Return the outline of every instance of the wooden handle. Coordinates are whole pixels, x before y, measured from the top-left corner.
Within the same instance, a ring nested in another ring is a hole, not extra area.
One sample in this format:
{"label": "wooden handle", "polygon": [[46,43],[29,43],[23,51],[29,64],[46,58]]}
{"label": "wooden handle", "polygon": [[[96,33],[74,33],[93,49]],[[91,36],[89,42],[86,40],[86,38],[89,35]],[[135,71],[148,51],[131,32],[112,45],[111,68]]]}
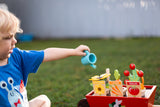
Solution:
{"label": "wooden handle", "polygon": [[148,103],[148,107],[160,107],[160,105],[153,105],[150,103]]}
{"label": "wooden handle", "polygon": [[160,105],[152,105],[152,107],[160,107]]}

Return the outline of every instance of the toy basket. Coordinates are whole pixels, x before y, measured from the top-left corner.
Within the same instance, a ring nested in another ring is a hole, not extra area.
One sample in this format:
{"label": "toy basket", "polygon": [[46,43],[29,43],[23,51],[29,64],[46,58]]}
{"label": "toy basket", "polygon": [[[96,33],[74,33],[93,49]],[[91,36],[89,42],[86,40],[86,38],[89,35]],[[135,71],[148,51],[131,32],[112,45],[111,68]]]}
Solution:
{"label": "toy basket", "polygon": [[[138,98],[136,97],[121,97],[105,96],[97,96],[93,95],[94,93],[94,91],[89,92],[86,96],[87,101],[90,107],[114,107],[112,106],[116,100],[121,101],[122,101],[121,105],[118,107],[150,107],[148,106],[149,104],[153,105],[154,103],[155,95],[157,86],[155,85],[145,85],[146,90],[145,95],[145,97]],[[127,86],[122,86],[125,87]]]}

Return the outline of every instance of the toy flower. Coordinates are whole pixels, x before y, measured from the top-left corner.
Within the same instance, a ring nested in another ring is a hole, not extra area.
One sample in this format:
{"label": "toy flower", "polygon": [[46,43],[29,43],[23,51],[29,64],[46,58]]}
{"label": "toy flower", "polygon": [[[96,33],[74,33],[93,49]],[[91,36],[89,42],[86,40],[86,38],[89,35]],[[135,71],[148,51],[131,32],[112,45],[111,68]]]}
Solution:
{"label": "toy flower", "polygon": [[103,95],[105,92],[105,88],[102,84],[99,84],[95,85],[94,89],[95,87],[95,92],[96,94]]}

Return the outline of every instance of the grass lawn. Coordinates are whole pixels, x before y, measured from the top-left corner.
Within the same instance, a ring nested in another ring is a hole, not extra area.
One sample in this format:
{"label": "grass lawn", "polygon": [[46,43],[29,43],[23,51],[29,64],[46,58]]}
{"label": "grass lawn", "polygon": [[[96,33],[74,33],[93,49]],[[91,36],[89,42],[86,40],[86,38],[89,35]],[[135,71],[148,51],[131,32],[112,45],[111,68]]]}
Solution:
{"label": "grass lawn", "polygon": [[17,47],[28,50],[37,50],[44,49],[48,47],[74,48],[75,48],[81,44],[85,44],[89,46],[92,52],[96,54],[97,58],[97,63],[96,61],[97,69],[94,69],[89,66],[82,65],[80,61],[82,57],[76,56],[71,57],[64,59],[45,63],[41,64],[40,68],[36,74],[30,74],[29,76],[27,88],[28,92],[28,96],[29,100],[41,94],[46,94],[50,98],[52,102],[52,106],[57,107],[76,107],[79,100],[85,97],[86,94],[92,90],[92,88],[89,81],[90,77],[104,73],[106,68],[110,68],[112,74],[110,79],[114,79],[114,76],[112,72],[116,69],[118,69],[121,75],[121,80],[127,79],[123,74],[123,70],[129,70],[129,63],[136,63],[136,68],[144,71],[145,85],[157,85],[158,87],[156,91],[155,104],[160,104],[160,89],[159,91],[160,85],[160,38],[128,38],[126,39],[84,39],[62,40],[36,40],[32,42],[20,43],[17,44]]}

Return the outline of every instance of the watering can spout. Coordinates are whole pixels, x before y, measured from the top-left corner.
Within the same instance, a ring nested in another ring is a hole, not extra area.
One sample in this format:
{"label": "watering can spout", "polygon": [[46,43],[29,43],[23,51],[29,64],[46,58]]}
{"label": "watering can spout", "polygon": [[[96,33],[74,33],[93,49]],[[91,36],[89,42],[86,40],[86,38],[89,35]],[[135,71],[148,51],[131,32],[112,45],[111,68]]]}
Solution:
{"label": "watering can spout", "polygon": [[90,66],[95,69],[96,69],[96,65],[91,64]]}

